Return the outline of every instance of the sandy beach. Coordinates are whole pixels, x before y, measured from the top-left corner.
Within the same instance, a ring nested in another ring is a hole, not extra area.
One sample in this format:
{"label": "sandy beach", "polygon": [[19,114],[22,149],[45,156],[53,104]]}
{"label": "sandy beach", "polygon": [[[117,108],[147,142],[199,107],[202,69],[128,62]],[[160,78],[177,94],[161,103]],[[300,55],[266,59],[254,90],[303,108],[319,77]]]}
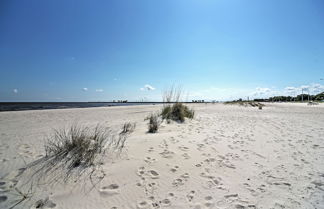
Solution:
{"label": "sandy beach", "polygon": [[299,209],[319,209],[324,207],[324,105],[308,106],[306,104],[268,103],[261,111],[255,107],[247,107],[219,104],[199,104],[191,105],[197,114],[193,120],[187,120],[182,124],[174,122],[170,124],[162,123],[158,133],[153,134],[147,133],[147,121],[143,120],[149,113],[159,111],[162,105],[87,108],[75,109],[19,111],[13,112],[0,112],[0,208],[11,208],[21,197],[13,195],[13,188],[20,187],[26,165],[44,156],[44,145],[46,137],[52,134],[54,129],[59,129],[76,123],[94,126],[99,123],[118,131],[125,122],[136,123],[136,130],[127,138],[126,146],[120,156],[113,159],[107,159],[102,167],[102,180],[92,188],[87,179],[82,182],[58,183],[54,185],[35,185],[28,201],[23,201],[13,208],[36,208],[35,202],[48,198],[46,204],[38,206],[38,208],[73,209],[85,208],[112,209],[172,208],[176,209],[201,208],[213,208],[217,209],[234,208],[238,209],[245,208],[279,209],[284,208]]}

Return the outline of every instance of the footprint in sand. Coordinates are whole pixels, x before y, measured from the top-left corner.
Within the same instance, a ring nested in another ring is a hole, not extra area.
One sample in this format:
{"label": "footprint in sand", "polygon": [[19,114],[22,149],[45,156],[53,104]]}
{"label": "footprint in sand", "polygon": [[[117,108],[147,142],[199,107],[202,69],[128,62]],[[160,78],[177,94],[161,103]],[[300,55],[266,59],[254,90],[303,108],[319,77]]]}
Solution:
{"label": "footprint in sand", "polygon": [[0,203],[4,202],[8,199],[7,196],[2,195],[1,197],[0,195]]}
{"label": "footprint in sand", "polygon": [[100,189],[99,190],[100,194],[104,196],[110,196],[115,195],[119,193],[119,185],[117,184],[111,184],[107,186],[104,186]]}
{"label": "footprint in sand", "polygon": [[189,192],[186,196],[188,201],[190,202],[194,199],[195,193],[195,191],[193,190]]}
{"label": "footprint in sand", "polygon": [[197,150],[202,151],[205,147],[205,145],[203,144],[196,144],[197,146]]}
{"label": "footprint in sand", "polygon": [[190,159],[190,156],[186,153],[185,153],[181,155],[185,158],[183,159]]}
{"label": "footprint in sand", "polygon": [[175,153],[166,149],[162,152],[158,154],[160,154],[163,158],[169,158],[167,159],[172,158],[174,158],[172,157],[176,154]]}
{"label": "footprint in sand", "polygon": [[169,195],[167,196],[173,197],[176,195],[172,192],[171,192],[167,194]]}
{"label": "footprint in sand", "polygon": [[33,206],[29,209],[46,209],[55,208],[56,206],[56,204],[50,200],[48,199],[50,198],[46,198],[46,199],[43,200],[43,199],[36,201],[34,205],[31,205]]}
{"label": "footprint in sand", "polygon": [[237,198],[238,196],[238,194],[230,194],[223,196],[227,199],[232,198]]}
{"label": "footprint in sand", "polygon": [[171,203],[170,199],[166,199],[168,198],[164,199],[161,201],[160,202],[163,207],[166,207],[171,205]]}
{"label": "footprint in sand", "polygon": [[208,158],[204,160],[205,162],[209,163],[216,162],[216,159],[214,158]]}
{"label": "footprint in sand", "polygon": [[177,148],[185,152],[189,150],[189,148],[185,146],[182,145]]}
{"label": "footprint in sand", "polygon": [[200,172],[200,176],[204,178],[210,179],[214,179],[216,177],[214,176],[209,173],[202,172],[201,174]]}
{"label": "footprint in sand", "polygon": [[171,137],[170,140],[173,144],[175,144],[179,142],[179,140],[178,140],[173,137]]}
{"label": "footprint in sand", "polygon": [[199,163],[194,166],[198,167],[201,167],[202,165],[202,163]]}
{"label": "footprint in sand", "polygon": [[149,205],[148,201],[144,200],[137,203],[137,208],[140,209],[146,209],[150,208],[150,203]]}
{"label": "footprint in sand", "polygon": [[[0,193],[7,192],[10,190],[10,187],[15,186],[16,183],[14,182],[9,182],[11,181],[7,182],[3,181],[4,182],[0,182]],[[1,203],[1,199],[0,201]]]}
{"label": "footprint in sand", "polygon": [[145,179],[144,177],[146,177],[146,176],[151,178],[154,179],[160,178],[159,177],[159,173],[157,171],[153,170],[146,171],[145,168],[146,167],[140,167],[137,172],[137,176],[138,175],[141,177]]}
{"label": "footprint in sand", "polygon": [[211,196],[207,196],[203,199],[205,199],[205,201],[204,205],[208,208],[213,208],[215,204],[213,201],[213,197]]}
{"label": "footprint in sand", "polygon": [[178,170],[179,166],[175,166],[169,170],[174,173],[175,172]]}
{"label": "footprint in sand", "polygon": [[173,187],[174,186],[179,186],[184,185],[184,180],[180,178],[176,179],[172,182]]}
{"label": "footprint in sand", "polygon": [[188,179],[190,177],[188,173],[185,173],[181,175],[181,178]]}
{"label": "footprint in sand", "polygon": [[6,158],[4,158],[0,161],[4,162],[8,162],[10,160]]}
{"label": "footprint in sand", "polygon": [[159,173],[157,171],[153,170],[149,170],[148,172],[149,176],[153,179],[155,179],[159,178]]}
{"label": "footprint in sand", "polygon": [[149,157],[145,157],[144,161],[147,163],[150,163],[148,164],[156,162],[156,159]]}
{"label": "footprint in sand", "polygon": [[142,177],[145,173],[145,167],[140,167],[139,169],[138,167],[137,174],[138,175]]}

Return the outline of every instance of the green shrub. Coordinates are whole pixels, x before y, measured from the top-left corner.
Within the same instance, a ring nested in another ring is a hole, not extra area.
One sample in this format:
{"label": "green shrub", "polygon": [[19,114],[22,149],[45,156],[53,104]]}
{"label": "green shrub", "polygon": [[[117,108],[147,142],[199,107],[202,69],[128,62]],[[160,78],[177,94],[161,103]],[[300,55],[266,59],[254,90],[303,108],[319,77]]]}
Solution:
{"label": "green shrub", "polygon": [[183,103],[177,102],[178,103],[174,103],[171,107],[171,105],[164,106],[161,113],[162,119],[171,120],[182,122],[186,121],[185,120],[185,118],[189,118],[190,119],[194,118],[194,114],[195,114],[194,110],[190,109],[185,105]]}
{"label": "green shrub", "polygon": [[160,115],[151,113],[145,120],[149,120],[148,127],[148,132],[151,133],[156,133],[158,130],[160,125],[159,116]]}
{"label": "green shrub", "polygon": [[171,112],[172,110],[171,105],[167,105],[163,107],[162,110],[161,115],[163,120],[166,119],[171,119]]}

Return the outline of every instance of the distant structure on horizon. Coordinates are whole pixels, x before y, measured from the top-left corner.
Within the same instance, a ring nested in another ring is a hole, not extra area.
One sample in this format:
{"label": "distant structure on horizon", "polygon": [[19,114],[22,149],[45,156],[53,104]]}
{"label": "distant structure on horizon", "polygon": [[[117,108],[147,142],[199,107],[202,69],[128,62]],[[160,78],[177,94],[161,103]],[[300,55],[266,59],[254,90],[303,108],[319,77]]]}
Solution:
{"label": "distant structure on horizon", "polygon": [[127,100],[113,100],[113,103],[127,103],[129,101]]}
{"label": "distant structure on horizon", "polygon": [[192,103],[204,103],[206,101],[202,100],[192,100]]}

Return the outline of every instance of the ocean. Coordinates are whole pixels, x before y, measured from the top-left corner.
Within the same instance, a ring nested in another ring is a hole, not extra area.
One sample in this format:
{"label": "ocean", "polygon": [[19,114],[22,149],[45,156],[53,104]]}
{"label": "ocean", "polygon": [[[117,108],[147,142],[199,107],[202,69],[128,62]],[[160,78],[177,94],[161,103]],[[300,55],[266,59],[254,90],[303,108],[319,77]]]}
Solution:
{"label": "ocean", "polygon": [[119,106],[142,105],[152,105],[162,103],[160,102],[129,102],[125,103],[109,102],[0,102],[0,111],[12,111],[33,110],[54,109],[79,108],[100,107]]}

